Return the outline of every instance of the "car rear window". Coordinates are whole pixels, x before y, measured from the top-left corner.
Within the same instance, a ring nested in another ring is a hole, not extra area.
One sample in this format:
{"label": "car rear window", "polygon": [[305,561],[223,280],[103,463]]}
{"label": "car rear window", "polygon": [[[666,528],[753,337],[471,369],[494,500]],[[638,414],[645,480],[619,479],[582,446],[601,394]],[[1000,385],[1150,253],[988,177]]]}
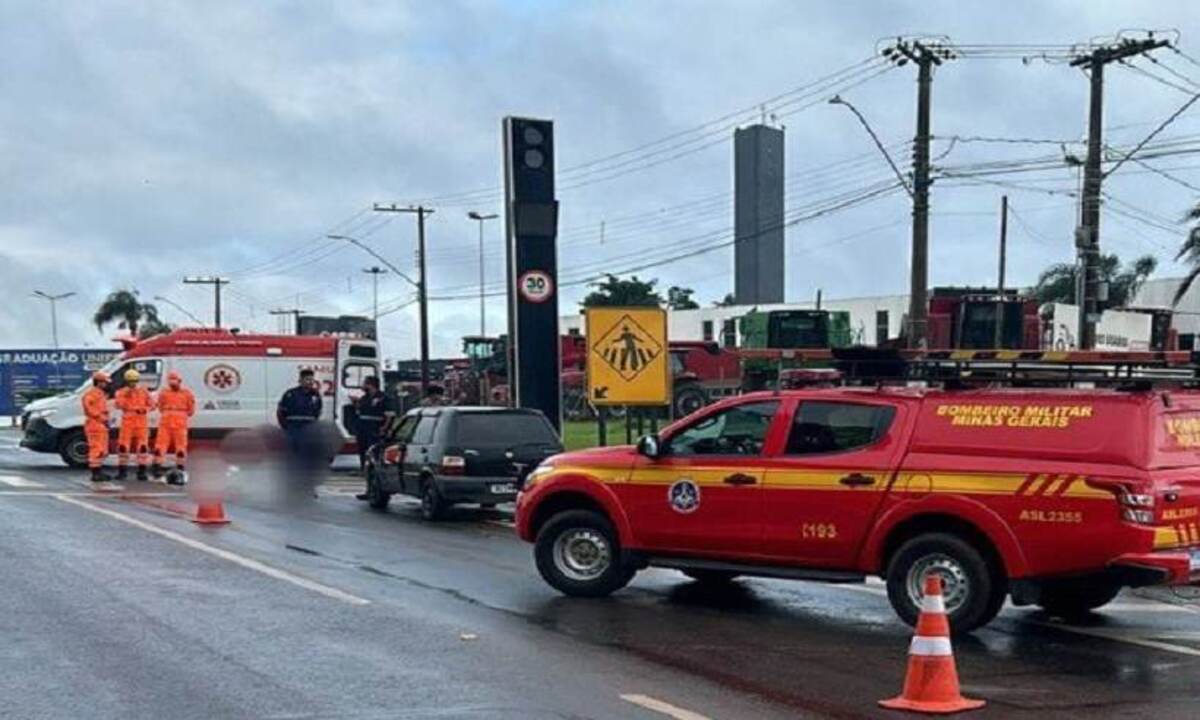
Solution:
{"label": "car rear window", "polygon": [[495,445],[507,447],[523,444],[558,444],[559,440],[546,420],[539,415],[527,413],[497,412],[485,413],[459,413],[455,420],[455,439],[458,444],[471,445]]}

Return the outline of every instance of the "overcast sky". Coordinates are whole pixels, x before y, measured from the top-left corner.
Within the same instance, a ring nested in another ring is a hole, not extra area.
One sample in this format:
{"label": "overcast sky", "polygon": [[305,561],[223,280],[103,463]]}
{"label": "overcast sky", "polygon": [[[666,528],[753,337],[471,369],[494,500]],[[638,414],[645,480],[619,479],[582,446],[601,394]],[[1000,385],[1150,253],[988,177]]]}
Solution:
{"label": "overcast sky", "polygon": [[[787,298],[796,299],[906,293],[909,201],[900,189],[819,217],[808,216],[886,185],[893,174],[850,112],[823,101],[838,91],[862,111],[903,168],[908,165],[915,120],[915,69],[874,62],[881,37],[939,33],[964,46],[1005,43],[1069,45],[1133,28],[1178,29],[1183,56],[1168,50],[1107,70],[1106,143],[1132,147],[1200,87],[1200,3],[1172,2],[652,2],[20,2],[0,1],[0,164],[0,286],[10,291],[0,315],[0,346],[49,345],[49,310],[31,291],[79,293],[59,306],[62,345],[109,345],[89,320],[102,296],[115,288],[136,288],[147,300],[162,294],[207,321],[212,315],[211,290],[179,284],[186,274],[221,273],[233,279],[226,301],[227,321],[247,329],[276,330],[268,309],[297,306],[314,313],[371,312],[370,257],[361,250],[323,237],[332,231],[359,236],[403,270],[414,267],[415,220],[369,212],[372,203],[429,200],[437,210],[428,227],[431,295],[456,298],[479,292],[476,228],[466,211],[500,212],[500,119],[509,114],[552,118],[556,124],[560,194],[561,312],[575,311],[588,277],[601,270],[618,271],[721,244],[732,224],[732,124],[750,122],[761,102],[786,130],[788,201]],[[1083,153],[1088,83],[1082,72],[1054,59],[988,59],[967,54],[937,70],[933,91],[934,155],[948,173],[983,163]],[[1047,263],[1071,260],[1077,173],[1065,164],[1039,172],[952,181],[946,176],[933,185],[931,285],[995,283],[999,196],[1007,191],[1017,216],[1010,228],[1009,279],[1028,286]],[[1127,164],[1108,180],[1101,244],[1126,259],[1149,252],[1161,260],[1158,277],[1179,273],[1170,260],[1184,231],[1178,218],[1200,195],[1200,162],[1199,103],[1159,135],[1177,154]],[[666,285],[692,286],[706,305],[732,290],[732,250],[727,247],[638,271]],[[438,300],[431,311],[435,354],[457,354],[459,336],[479,330],[478,300]],[[380,320],[386,356],[415,356],[416,309],[407,305]],[[485,226],[487,291],[502,291],[503,233],[497,222]],[[386,274],[378,286],[383,310],[397,308],[413,294],[403,280]],[[503,330],[503,297],[488,295],[488,332]],[[188,323],[181,311],[159,303],[168,322]]]}

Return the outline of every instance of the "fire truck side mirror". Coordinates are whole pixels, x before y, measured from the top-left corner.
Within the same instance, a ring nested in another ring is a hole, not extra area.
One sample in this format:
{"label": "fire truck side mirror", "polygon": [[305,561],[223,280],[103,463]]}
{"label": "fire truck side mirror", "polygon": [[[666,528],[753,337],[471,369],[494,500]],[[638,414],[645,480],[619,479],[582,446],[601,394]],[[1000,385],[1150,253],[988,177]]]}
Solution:
{"label": "fire truck side mirror", "polygon": [[660,457],[660,440],[658,436],[653,434],[643,436],[638,440],[637,447],[638,453],[650,459],[654,459]]}

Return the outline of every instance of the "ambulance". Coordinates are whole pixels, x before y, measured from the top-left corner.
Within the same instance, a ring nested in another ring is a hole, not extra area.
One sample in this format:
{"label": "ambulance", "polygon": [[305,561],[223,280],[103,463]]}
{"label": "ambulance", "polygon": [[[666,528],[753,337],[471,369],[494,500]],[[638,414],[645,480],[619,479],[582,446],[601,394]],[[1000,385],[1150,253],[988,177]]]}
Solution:
{"label": "ambulance", "polygon": [[[196,397],[197,411],[189,426],[192,441],[218,440],[232,431],[276,424],[276,405],[283,392],[297,384],[300,369],[313,369],[323,397],[322,419],[334,424],[346,442],[343,451],[352,451],[352,400],[361,393],[363,379],[380,375],[378,346],[373,340],[328,335],[306,336],[242,334],[232,330],[186,328],[140,341],[125,341],[125,351],[102,369],[113,379],[110,393],[121,387],[126,370],[137,369],[144,387],[157,392],[169,371],[178,372]],[[24,435],[20,445],[35,452],[56,453],[71,467],[86,467],[87,453],[81,397],[91,384],[90,378],[74,391],[31,404],[23,418]],[[158,413],[151,413],[151,428],[157,425]]]}

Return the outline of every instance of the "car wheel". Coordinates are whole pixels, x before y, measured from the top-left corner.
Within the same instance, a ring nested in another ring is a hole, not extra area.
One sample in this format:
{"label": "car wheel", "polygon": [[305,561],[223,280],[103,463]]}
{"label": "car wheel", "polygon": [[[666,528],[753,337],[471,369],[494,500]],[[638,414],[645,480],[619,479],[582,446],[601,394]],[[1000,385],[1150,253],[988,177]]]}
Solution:
{"label": "car wheel", "polygon": [[1065,580],[1046,583],[1042,585],[1038,604],[1048,614],[1068,619],[1078,618],[1112,601],[1119,593],[1123,586],[1118,584],[1101,580]]}
{"label": "car wheel", "polygon": [[369,507],[376,510],[386,510],[390,501],[392,494],[383,491],[380,485],[380,480],[378,476],[378,472],[374,467],[369,465],[366,472],[367,500]]}
{"label": "car wheel", "polygon": [[604,597],[625,586],[632,578],[636,571],[624,562],[615,529],[603,515],[589,510],[572,510],[562,512],[550,518],[538,533],[534,551],[537,568],[548,584],[566,595],[581,597]]}
{"label": "car wheel", "polygon": [[942,577],[944,601],[952,633],[968,633],[990,622],[1002,607],[1007,591],[1002,569],[994,566],[976,547],[958,536],[945,533],[928,533],[908,540],[893,554],[886,571],[887,595],[894,610],[908,625],[915,625],[919,615],[925,580],[931,572]]}
{"label": "car wheel", "polygon": [[438,490],[435,482],[430,478],[426,478],[422,484],[420,497],[422,517],[428,521],[436,521],[443,518],[447,505]]}
{"label": "car wheel", "polygon": [[59,455],[67,465],[73,468],[82,468],[88,465],[88,443],[84,432],[78,428],[69,432],[59,441]]}
{"label": "car wheel", "polygon": [[738,577],[737,573],[726,571],[699,569],[681,570],[681,572],[686,576],[699,583],[709,585],[717,585],[728,584]]}

